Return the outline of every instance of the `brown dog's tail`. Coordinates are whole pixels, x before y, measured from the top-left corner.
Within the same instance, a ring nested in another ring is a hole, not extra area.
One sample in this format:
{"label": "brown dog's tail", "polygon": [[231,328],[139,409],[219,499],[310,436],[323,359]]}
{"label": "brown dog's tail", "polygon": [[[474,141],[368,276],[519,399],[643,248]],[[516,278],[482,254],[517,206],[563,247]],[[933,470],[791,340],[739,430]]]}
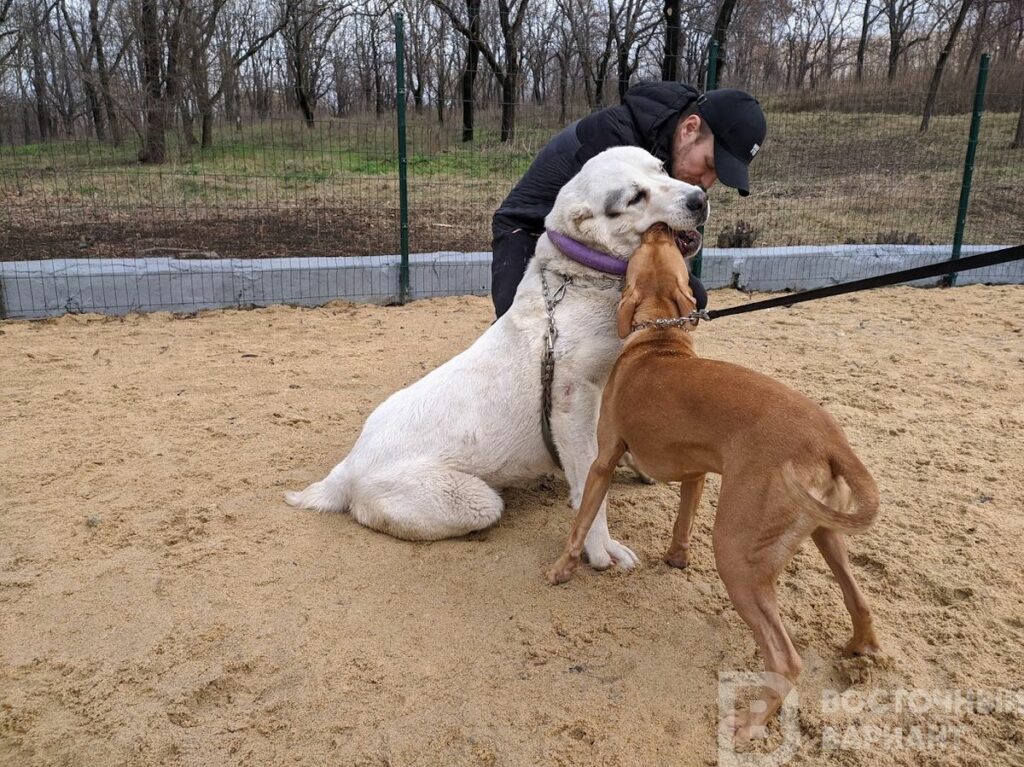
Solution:
{"label": "brown dog's tail", "polygon": [[878,513],[880,500],[876,483],[866,468],[857,457],[851,453],[843,456],[832,456],[829,461],[834,480],[834,490],[832,497],[838,501],[837,507],[827,505],[811,495],[798,477],[791,461],[782,466],[782,475],[787,488],[798,505],[821,525],[845,534],[856,534],[866,531],[873,523]]}

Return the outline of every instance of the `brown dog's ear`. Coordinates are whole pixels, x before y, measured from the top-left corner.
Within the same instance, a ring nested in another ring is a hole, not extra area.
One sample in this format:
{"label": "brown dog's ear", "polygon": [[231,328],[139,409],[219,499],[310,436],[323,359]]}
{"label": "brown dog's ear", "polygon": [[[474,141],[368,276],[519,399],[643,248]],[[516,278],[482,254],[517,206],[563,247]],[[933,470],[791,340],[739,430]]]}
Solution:
{"label": "brown dog's ear", "polygon": [[687,281],[678,279],[672,293],[673,301],[680,317],[685,316],[696,309],[696,301]]}
{"label": "brown dog's ear", "polygon": [[620,338],[624,338],[630,334],[636,309],[640,301],[640,294],[635,285],[627,285],[618,306],[616,315],[617,321],[617,331]]}

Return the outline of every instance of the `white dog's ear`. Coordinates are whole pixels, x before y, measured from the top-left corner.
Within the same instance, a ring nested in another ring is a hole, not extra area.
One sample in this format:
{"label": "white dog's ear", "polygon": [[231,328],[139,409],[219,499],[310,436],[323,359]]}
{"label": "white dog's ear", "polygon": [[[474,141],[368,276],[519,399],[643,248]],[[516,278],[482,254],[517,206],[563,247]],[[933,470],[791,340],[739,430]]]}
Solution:
{"label": "white dog's ear", "polygon": [[630,334],[636,309],[640,301],[640,293],[635,284],[627,284],[626,288],[617,308],[616,316],[617,322],[617,331],[620,338],[625,338]]}
{"label": "white dog's ear", "polygon": [[582,202],[573,205],[569,212],[569,217],[574,228],[579,230],[586,221],[594,217],[594,214],[591,208],[587,203]]}

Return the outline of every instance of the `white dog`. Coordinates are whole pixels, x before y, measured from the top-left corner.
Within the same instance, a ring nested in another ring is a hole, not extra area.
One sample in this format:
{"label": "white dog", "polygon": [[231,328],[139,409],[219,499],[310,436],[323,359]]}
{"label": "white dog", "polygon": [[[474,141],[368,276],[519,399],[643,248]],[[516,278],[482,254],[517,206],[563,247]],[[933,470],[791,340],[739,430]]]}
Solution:
{"label": "white dog", "polygon": [[[588,471],[597,451],[596,426],[602,388],[621,347],[615,325],[615,310],[621,295],[621,281],[569,259],[543,234],[511,307],[470,348],[385,401],[372,413],[347,457],[324,479],[285,497],[290,505],[326,511],[349,510],[359,523],[403,539],[426,540],[458,536],[495,524],[504,507],[497,489],[558,470],[542,436],[542,359],[548,322],[542,286],[542,269],[551,297],[567,278],[571,279],[553,313],[557,327],[551,429],[570,489],[571,507],[578,510]],[[693,255],[699,242],[693,230],[707,218],[706,195],[698,188],[671,178],[656,158],[639,148],[617,147],[593,157],[560,192],[545,227],[625,262],[640,244],[642,233],[658,221],[687,234],[687,255]],[[603,504],[584,546],[590,565],[601,570],[615,563],[627,569],[637,564],[635,553],[610,537]]]}

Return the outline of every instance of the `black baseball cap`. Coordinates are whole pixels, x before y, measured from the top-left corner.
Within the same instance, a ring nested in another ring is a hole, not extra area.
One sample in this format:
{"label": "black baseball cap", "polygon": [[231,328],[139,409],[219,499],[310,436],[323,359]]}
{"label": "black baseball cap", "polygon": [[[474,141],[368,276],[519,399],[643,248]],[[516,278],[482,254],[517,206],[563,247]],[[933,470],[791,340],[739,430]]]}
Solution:
{"label": "black baseball cap", "polygon": [[725,185],[737,189],[741,196],[749,195],[749,181],[748,166],[765,141],[767,130],[766,119],[758,101],[747,92],[736,89],[717,89],[705,93],[697,98],[697,111],[714,135],[715,169],[718,177]]}

